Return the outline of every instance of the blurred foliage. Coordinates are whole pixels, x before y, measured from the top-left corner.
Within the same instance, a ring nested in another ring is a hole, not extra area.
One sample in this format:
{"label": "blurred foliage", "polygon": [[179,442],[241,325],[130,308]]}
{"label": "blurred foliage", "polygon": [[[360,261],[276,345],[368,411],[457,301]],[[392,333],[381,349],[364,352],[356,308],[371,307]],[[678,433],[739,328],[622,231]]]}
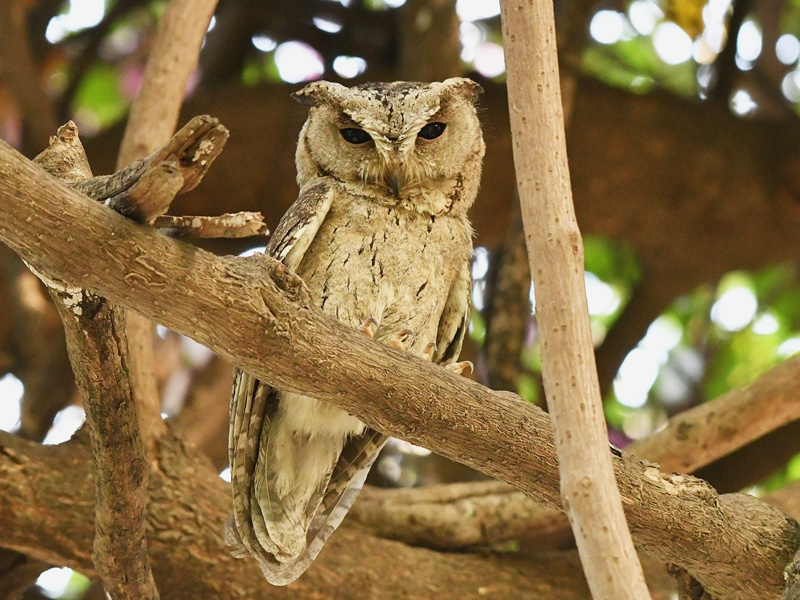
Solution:
{"label": "blurred foliage", "polygon": [[107,64],[96,64],[87,70],[76,92],[73,103],[76,114],[80,116],[83,124],[89,123],[90,129],[95,131],[105,129],[123,119],[127,113],[131,101],[123,93],[121,87],[121,74],[119,69]]}
{"label": "blurred foliage", "polygon": [[637,36],[630,39],[626,39],[607,45],[596,43],[589,46],[585,51],[582,58],[582,66],[586,72],[608,85],[624,89],[632,93],[641,94],[650,92],[657,87],[662,87],[684,97],[694,97],[699,93],[696,74],[697,65],[690,60],[676,65],[670,65],[663,62],[656,52],[650,36]]}
{"label": "blurred foliage", "polygon": [[[605,402],[606,417],[610,427],[622,436],[620,440],[643,437],[655,431],[671,414],[717,397],[731,390],[748,384],[782,361],[800,350],[800,280],[796,269],[789,265],[777,265],[754,273],[734,272],[723,277],[716,286],[702,286],[689,295],[677,299],[659,319],[665,319],[681,333],[678,342],[664,351],[656,379],[649,391],[645,403],[640,406],[625,406],[613,390]],[[750,491],[759,494],[767,493],[800,477],[800,455],[784,469]],[[640,345],[646,344],[647,336]]]}

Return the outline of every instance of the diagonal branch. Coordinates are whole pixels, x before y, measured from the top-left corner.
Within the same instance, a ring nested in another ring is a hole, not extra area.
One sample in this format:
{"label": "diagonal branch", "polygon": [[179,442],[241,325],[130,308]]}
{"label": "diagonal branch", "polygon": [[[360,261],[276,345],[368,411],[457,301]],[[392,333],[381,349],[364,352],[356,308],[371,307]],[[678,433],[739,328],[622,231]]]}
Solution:
{"label": "diagonal branch", "polygon": [[[218,257],[133,223],[53,179],[5,144],[0,143],[0,237],[39,272],[56,275],[71,285],[80,285],[197,340],[271,385],[334,403],[378,430],[424,446],[505,481],[552,508],[560,505],[557,464],[552,428],[546,414],[512,394],[494,392],[433,365],[381,345],[323,315],[314,305],[304,284],[283,265],[261,254],[246,258]],[[734,600],[778,597],[783,586],[783,569],[800,542],[797,523],[755,498],[738,495],[719,496],[708,484],[690,476],[661,474],[654,465],[615,451],[612,461],[636,544],[665,561],[685,566],[712,594]]]}
{"label": "diagonal branch", "polygon": [[[490,545],[527,536],[538,537],[545,533],[561,540],[569,535],[569,524],[564,514],[544,507],[508,484],[492,481],[436,486],[398,491],[366,489],[351,511],[359,526],[382,537],[435,548],[461,548],[474,545]],[[671,418],[664,429],[627,447],[625,451],[657,464],[666,472],[692,473],[769,433],[800,418],[800,407],[796,400],[800,387],[800,356],[795,356],[778,365],[747,386],[732,390],[713,400],[683,412]],[[797,518],[798,508],[776,505],[789,515]]]}

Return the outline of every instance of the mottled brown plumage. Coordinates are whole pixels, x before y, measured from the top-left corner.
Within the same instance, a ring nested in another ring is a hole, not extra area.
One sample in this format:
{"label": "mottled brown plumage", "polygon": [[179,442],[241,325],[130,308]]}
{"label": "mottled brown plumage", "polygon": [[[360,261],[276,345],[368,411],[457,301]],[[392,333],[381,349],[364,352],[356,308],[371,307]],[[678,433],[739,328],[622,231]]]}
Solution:
{"label": "mottled brown plumage", "polygon": [[[467,327],[470,289],[471,228],[466,215],[477,194],[484,148],[480,125],[473,105],[480,87],[469,79],[453,78],[444,82],[369,84],[351,88],[320,80],[297,92],[296,98],[311,109],[300,135],[296,157],[300,195],[279,223],[266,252],[284,263],[304,280],[318,306],[329,315],[382,341],[447,366],[456,362]],[[386,438],[339,408],[315,399],[270,388],[238,369],[234,381],[229,442],[233,491],[233,517],[225,535],[240,553],[255,556],[269,582],[281,586],[299,577],[346,514]]]}

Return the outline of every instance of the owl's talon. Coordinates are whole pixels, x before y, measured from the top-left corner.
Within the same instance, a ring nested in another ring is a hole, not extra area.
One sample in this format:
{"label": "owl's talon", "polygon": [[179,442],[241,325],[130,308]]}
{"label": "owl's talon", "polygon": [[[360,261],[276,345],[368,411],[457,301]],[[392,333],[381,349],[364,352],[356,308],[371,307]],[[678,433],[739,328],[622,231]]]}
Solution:
{"label": "owl's talon", "polygon": [[390,336],[386,341],[387,344],[398,350],[404,351],[413,344],[415,337],[414,333],[408,329],[403,329]]}
{"label": "owl's talon", "polygon": [[437,349],[437,346],[435,342],[431,342],[427,344],[422,354],[422,358],[429,361],[433,360],[433,357]]}
{"label": "owl's talon", "polygon": [[373,317],[370,317],[363,322],[360,328],[361,331],[369,337],[373,339],[377,331],[379,325],[377,320]]}
{"label": "owl's talon", "polygon": [[460,376],[467,367],[471,375],[474,371],[474,364],[470,361],[460,361],[462,362],[457,362],[446,365],[445,368],[452,373]]}

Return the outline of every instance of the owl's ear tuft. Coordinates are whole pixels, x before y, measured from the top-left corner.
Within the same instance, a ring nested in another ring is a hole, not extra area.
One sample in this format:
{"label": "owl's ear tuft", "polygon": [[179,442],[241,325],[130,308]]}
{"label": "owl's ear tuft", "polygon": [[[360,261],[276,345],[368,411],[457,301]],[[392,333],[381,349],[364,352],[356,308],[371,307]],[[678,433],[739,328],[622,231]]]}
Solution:
{"label": "owl's ear tuft", "polygon": [[347,88],[337,83],[321,80],[310,83],[290,96],[303,105],[309,107],[318,105],[324,102],[340,102],[343,94],[347,92]]}
{"label": "owl's ear tuft", "polygon": [[474,103],[484,91],[482,87],[474,81],[468,78],[454,77],[441,82],[444,89],[455,95],[462,97],[467,100]]}

